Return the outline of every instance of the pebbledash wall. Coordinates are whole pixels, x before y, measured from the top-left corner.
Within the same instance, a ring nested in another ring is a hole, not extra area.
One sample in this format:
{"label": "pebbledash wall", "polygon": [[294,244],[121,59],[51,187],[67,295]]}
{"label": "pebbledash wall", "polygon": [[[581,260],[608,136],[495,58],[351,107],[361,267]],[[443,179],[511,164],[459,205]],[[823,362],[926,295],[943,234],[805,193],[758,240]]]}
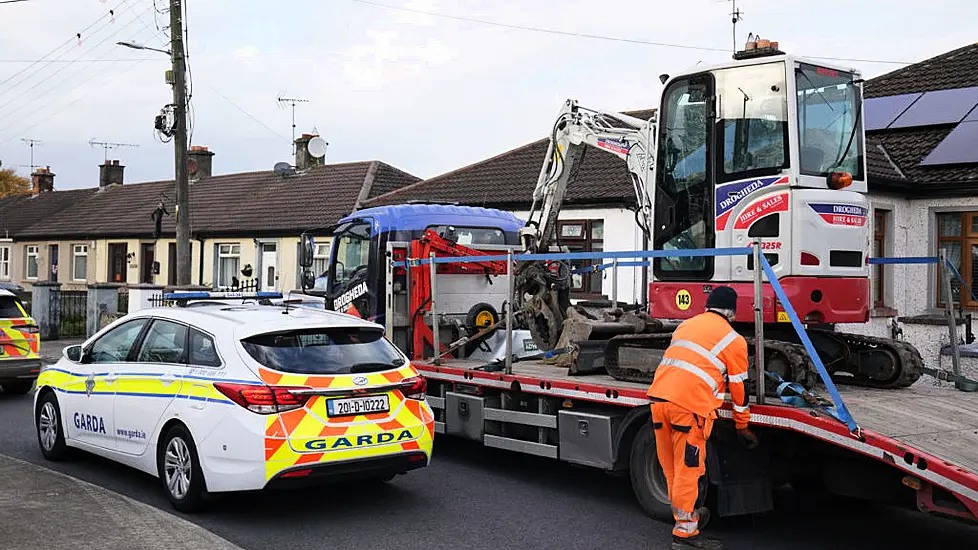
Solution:
{"label": "pebbledash wall", "polygon": [[[941,349],[950,343],[943,307],[937,305],[937,286],[940,282],[936,265],[884,265],[884,303],[889,311],[875,311],[868,324],[838,324],[839,331],[883,337],[893,337],[893,322],[902,330],[902,338],[918,348],[926,365],[933,368],[942,367],[950,370],[951,357],[940,355]],[[874,210],[881,209],[889,212],[885,234],[884,252],[886,257],[921,257],[938,255],[936,214],[975,210],[978,202],[975,198],[909,199],[891,195],[873,194],[870,198]],[[978,361],[966,358],[962,363],[962,373],[972,378],[978,378]],[[917,384],[942,385],[930,377],[923,377]],[[958,328],[959,338],[963,339],[965,329],[962,323]],[[978,328],[978,323],[973,323],[972,329]]]}

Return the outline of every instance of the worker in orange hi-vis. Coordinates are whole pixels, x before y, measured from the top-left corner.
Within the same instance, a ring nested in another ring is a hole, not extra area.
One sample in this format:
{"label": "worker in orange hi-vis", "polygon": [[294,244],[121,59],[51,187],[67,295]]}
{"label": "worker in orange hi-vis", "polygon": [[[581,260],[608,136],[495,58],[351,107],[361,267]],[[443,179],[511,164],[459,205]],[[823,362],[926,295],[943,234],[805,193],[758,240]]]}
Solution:
{"label": "worker in orange hi-vis", "polygon": [[647,393],[652,401],[651,410],[658,458],[666,478],[674,520],[672,548],[676,550],[692,548],[722,550],[721,542],[699,535],[709,518],[709,510],[702,505],[700,482],[705,473],[706,443],[711,433],[716,413],[728,391],[733,404],[733,413],[738,439],[750,450],[757,446],[757,438],[748,428],[749,418],[748,397],[744,384],[747,379],[748,356],[746,340],[733,329],[730,323],[735,318],[737,295],[735,290],[726,286],[715,288],[707,298],[706,311],[681,323],[675,331],[670,344],[656,370],[654,379]]}

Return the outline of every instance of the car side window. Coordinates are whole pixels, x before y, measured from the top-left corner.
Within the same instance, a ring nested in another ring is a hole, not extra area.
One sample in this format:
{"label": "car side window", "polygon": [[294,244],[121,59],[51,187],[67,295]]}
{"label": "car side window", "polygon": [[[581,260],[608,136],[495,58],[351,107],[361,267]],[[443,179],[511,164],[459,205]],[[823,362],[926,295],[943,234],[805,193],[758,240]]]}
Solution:
{"label": "car side window", "polygon": [[144,339],[136,362],[183,364],[187,363],[187,343],[188,327],[184,325],[159,319],[153,321]]}
{"label": "car side window", "polygon": [[95,342],[87,353],[86,363],[109,363],[126,361],[133,346],[148,320],[140,318],[122,324],[109,331]]}
{"label": "car side window", "polygon": [[190,364],[195,366],[218,367],[222,365],[221,361],[212,338],[202,332],[195,329],[190,329],[190,341],[189,348]]}

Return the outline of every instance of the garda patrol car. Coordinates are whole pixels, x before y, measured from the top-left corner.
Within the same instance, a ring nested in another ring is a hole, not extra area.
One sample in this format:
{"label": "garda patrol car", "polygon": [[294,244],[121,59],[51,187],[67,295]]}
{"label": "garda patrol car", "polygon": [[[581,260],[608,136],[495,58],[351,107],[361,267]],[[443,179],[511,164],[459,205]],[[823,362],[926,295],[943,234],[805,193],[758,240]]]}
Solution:
{"label": "garda patrol car", "polygon": [[39,372],[41,363],[39,355],[39,328],[14,294],[4,289],[0,289],[0,385],[6,393],[25,395],[29,393]]}
{"label": "garda patrol car", "polygon": [[425,400],[425,381],[402,353],[385,338],[382,326],[339,313],[267,303],[282,294],[257,292],[252,294],[176,293],[165,296],[179,305],[137,311],[112,323],[83,344],[66,348],[60,361],[43,369],[38,379],[34,410],[39,444],[46,459],[59,460],[74,446],[158,476],[174,507],[185,512],[200,509],[207,493],[249,490],[338,478],[391,479],[397,474],[428,465],[432,450],[434,415]]}

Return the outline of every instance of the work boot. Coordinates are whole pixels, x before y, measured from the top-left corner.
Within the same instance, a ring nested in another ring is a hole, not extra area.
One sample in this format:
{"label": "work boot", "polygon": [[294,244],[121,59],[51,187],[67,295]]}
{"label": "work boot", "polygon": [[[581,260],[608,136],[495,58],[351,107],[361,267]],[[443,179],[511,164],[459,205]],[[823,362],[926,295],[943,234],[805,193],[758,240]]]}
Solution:
{"label": "work boot", "polygon": [[701,535],[697,535],[693,537],[683,538],[673,535],[672,550],[688,550],[692,549],[715,550],[722,550],[723,546],[721,542],[717,540],[707,538]]}
{"label": "work boot", "polygon": [[698,523],[698,530],[702,531],[706,527],[710,520],[711,516],[709,508],[703,507],[697,508],[696,512],[699,518]]}

